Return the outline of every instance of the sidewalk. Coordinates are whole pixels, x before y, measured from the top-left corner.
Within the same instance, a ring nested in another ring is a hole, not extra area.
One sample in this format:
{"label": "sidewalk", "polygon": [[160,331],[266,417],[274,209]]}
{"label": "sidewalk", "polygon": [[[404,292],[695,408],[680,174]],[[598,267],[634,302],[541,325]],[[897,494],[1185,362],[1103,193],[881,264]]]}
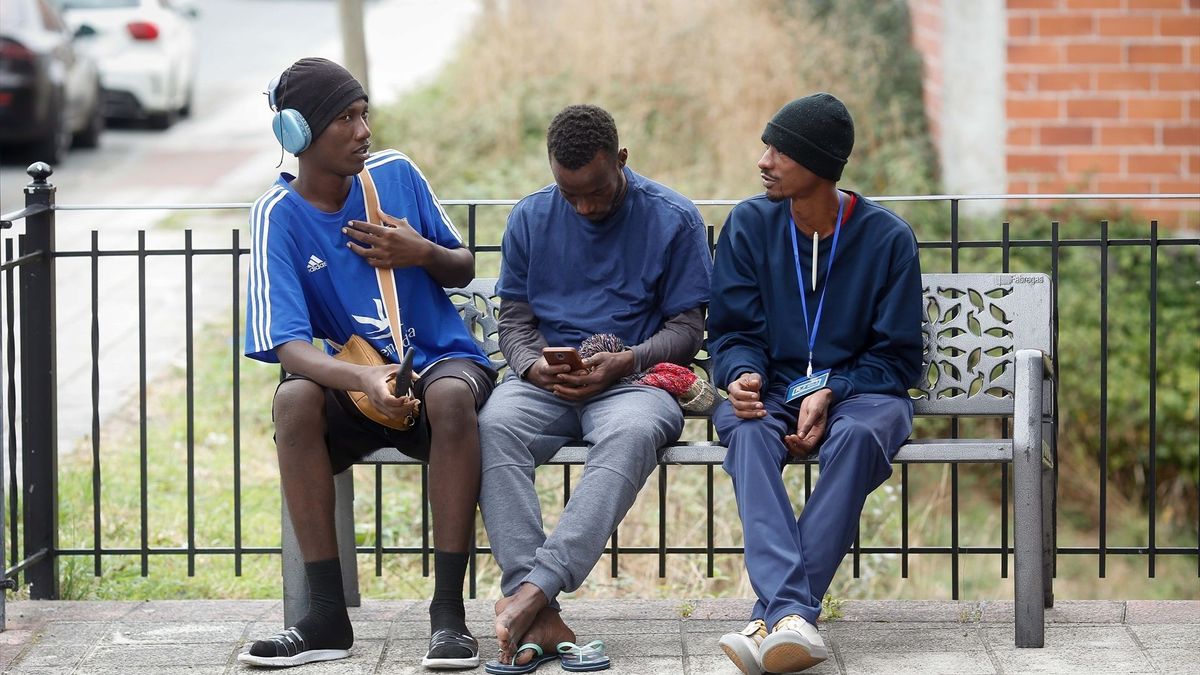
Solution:
{"label": "sidewalk", "polygon": [[[1061,601],[1047,613],[1046,648],[1017,650],[1013,645],[1012,603],[997,602],[897,601],[846,601],[841,618],[821,624],[821,629],[835,656],[809,673],[1200,673],[1200,601]],[[181,673],[273,673],[239,666],[235,656],[253,639],[281,629],[282,607],[278,601],[183,601],[113,602],[20,601],[8,603],[8,630],[0,635],[0,665],[5,673],[123,675]],[[584,641],[603,638],[613,659],[612,674],[738,674],[716,645],[721,633],[743,627],[751,603],[745,600],[659,601],[576,601],[564,601],[564,616]],[[344,673],[424,673],[419,662],[428,641],[425,601],[368,601],[351,612],[357,638],[351,659],[299,668],[297,675]],[[480,639],[482,657],[494,657],[497,645],[491,634],[491,602],[480,600],[468,604],[468,624]],[[537,672],[551,674],[563,672],[551,662]]]}

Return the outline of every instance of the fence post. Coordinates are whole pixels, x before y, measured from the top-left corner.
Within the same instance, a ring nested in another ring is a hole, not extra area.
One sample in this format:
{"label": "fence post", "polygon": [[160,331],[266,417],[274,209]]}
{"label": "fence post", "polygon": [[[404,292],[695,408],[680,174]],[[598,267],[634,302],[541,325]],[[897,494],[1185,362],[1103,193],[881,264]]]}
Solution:
{"label": "fence post", "polygon": [[[20,266],[20,337],[22,476],[23,538],[25,559],[38,558],[24,571],[31,599],[54,599],[58,598],[57,523],[57,481],[56,364],[55,217],[52,207],[27,217],[25,233],[21,238],[20,256],[40,253],[37,259]],[[26,170],[33,179],[24,189],[27,208],[35,205],[54,206],[56,188],[46,180],[54,172],[49,165],[37,161]]]}

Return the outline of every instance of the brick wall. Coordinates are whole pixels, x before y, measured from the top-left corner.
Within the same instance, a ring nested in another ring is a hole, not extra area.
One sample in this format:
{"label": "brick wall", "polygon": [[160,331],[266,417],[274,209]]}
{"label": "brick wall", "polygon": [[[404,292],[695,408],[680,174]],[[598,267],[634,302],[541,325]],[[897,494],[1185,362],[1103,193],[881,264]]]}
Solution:
{"label": "brick wall", "polygon": [[[1005,162],[1007,191],[1017,193],[1104,192],[1155,193],[1200,192],[1200,0],[1004,0],[1007,26],[1005,77]],[[961,0],[910,0],[915,44],[929,63],[929,86],[941,90],[941,62],[954,56],[939,53],[937,40],[924,35],[939,23],[927,15],[940,13],[943,3]],[[1146,203],[1140,210],[1149,215],[1188,214],[1170,219],[1183,226],[1196,227],[1200,205],[1194,201]],[[939,108],[928,111],[937,135],[954,122]]]}
{"label": "brick wall", "polygon": [[931,135],[936,144],[941,137],[942,97],[943,74],[941,58],[942,20],[940,8],[941,0],[909,0],[912,25],[912,38],[914,45],[922,55],[924,68],[923,77],[923,97]]}

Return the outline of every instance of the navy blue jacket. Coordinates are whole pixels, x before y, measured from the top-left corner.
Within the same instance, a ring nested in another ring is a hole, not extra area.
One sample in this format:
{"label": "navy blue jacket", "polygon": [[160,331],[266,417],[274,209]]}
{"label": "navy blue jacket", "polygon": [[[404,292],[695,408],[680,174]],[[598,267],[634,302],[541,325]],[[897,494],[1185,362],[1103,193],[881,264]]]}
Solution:
{"label": "navy blue jacket", "polygon": [[[827,386],[833,391],[835,403],[855,394],[874,393],[901,395],[918,380],[922,354],[922,284],[916,239],[910,227],[901,218],[869,200],[850,192],[852,209],[843,222],[831,276],[826,278],[832,236],[820,241],[816,292],[811,287],[812,240],[796,234],[811,327],[823,287],[829,284],[814,351],[813,370],[833,369]],[[709,351],[714,358],[714,383],[726,387],[742,373],[753,372],[765,377],[764,387],[786,385],[806,372],[809,354],[791,239],[788,201],[773,203],[761,195],[736,204],[723,226],[716,249],[708,324]]]}

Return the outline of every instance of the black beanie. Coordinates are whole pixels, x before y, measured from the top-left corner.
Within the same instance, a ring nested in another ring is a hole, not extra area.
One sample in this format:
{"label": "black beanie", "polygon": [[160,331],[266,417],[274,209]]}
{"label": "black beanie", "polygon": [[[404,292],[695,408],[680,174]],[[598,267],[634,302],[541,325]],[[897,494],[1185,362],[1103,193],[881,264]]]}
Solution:
{"label": "black beanie", "polygon": [[842,102],[831,94],[820,92],[790,102],[781,108],[765,127],[761,138],[764,143],[772,146],[819,176],[836,182],[840,180],[843,169],[854,145],[854,125],[850,113]]}
{"label": "black beanie", "polygon": [[357,100],[367,98],[365,91],[355,77],[343,67],[327,59],[310,57],[299,60],[285,71],[277,88],[277,104],[280,110],[292,108],[302,115],[310,128],[314,142],[339,112]]}

